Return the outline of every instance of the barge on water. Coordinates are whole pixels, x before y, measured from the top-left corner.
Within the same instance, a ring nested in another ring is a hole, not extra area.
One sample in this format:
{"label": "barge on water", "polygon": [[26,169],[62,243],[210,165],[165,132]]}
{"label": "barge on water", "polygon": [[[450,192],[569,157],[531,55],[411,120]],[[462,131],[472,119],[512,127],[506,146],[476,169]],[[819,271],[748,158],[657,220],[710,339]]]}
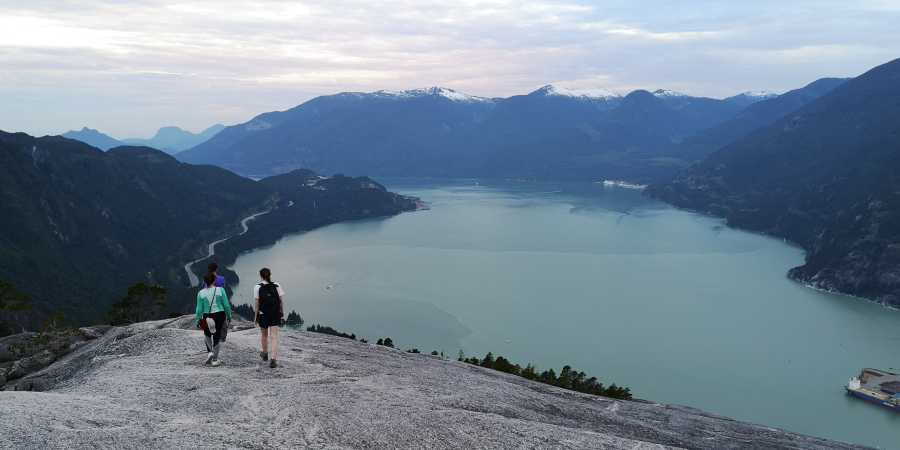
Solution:
{"label": "barge on water", "polygon": [[900,374],[889,372],[883,370],[868,368],[864,368],[858,376],[851,378],[846,387],[848,394],[879,405],[895,411],[900,412]]}

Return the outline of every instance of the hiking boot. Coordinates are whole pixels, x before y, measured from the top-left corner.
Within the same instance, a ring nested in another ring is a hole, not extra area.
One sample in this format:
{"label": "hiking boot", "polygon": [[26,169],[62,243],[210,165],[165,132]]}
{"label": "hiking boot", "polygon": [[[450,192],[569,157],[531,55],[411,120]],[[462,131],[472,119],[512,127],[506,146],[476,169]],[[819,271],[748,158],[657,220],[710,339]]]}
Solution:
{"label": "hiking boot", "polygon": [[221,361],[217,360],[213,360],[210,365],[213,367],[218,367],[222,365]]}
{"label": "hiking boot", "polygon": [[275,359],[272,359],[270,362],[269,367],[271,368],[275,368],[277,367],[277,363]]}
{"label": "hiking boot", "polygon": [[259,355],[263,361],[268,361],[268,353],[266,352],[262,352],[262,350],[259,354]]}
{"label": "hiking boot", "polygon": [[214,354],[213,352],[209,352],[206,359],[204,364],[206,365],[210,365],[213,362],[214,358]]}

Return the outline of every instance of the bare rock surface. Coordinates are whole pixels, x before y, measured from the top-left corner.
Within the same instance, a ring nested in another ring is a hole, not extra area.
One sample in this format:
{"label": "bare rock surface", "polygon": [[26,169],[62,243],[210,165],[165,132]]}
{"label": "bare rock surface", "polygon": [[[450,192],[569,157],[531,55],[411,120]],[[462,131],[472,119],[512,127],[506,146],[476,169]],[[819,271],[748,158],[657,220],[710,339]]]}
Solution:
{"label": "bare rock surface", "polygon": [[[200,331],[192,330],[189,317],[113,328],[15,384],[19,390],[0,391],[0,448],[302,448],[325,449],[364,448],[457,449],[461,448],[722,449],[846,449],[858,447],[731,420],[686,407],[613,400],[563,390],[480,367],[314,333],[283,331],[278,368],[272,370],[257,357],[258,331],[239,322],[222,349],[223,367],[203,366],[205,352]],[[34,386],[43,392],[27,391]]]}

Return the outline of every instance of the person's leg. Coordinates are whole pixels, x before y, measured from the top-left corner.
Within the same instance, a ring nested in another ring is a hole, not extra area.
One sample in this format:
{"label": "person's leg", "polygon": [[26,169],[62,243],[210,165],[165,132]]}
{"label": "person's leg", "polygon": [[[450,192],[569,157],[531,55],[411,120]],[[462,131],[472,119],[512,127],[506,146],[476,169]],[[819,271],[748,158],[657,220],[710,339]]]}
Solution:
{"label": "person's leg", "polygon": [[[214,358],[213,350],[214,346],[213,335],[205,326],[203,328],[204,338],[207,350],[207,357],[205,363],[210,364]],[[206,315],[204,315],[202,320],[206,321]]]}
{"label": "person's leg", "polygon": [[268,328],[260,327],[260,338],[261,352],[261,356],[263,360],[268,360]]}
{"label": "person's leg", "polygon": [[276,326],[272,326],[270,329],[269,334],[271,338],[270,349],[270,355],[271,359],[276,360],[277,358],[280,331],[280,327]]}
{"label": "person's leg", "polygon": [[213,360],[218,360],[218,354],[219,356],[221,338],[223,334],[225,323],[226,316],[224,312],[220,311],[212,315],[213,320],[215,323],[215,332],[213,336],[213,345],[212,349],[213,355]]}
{"label": "person's leg", "polygon": [[[205,326],[204,327],[203,325],[202,330],[204,333],[204,340],[206,348],[207,353],[211,352],[212,350],[212,342],[211,335]],[[205,324],[205,319],[206,315],[205,316],[205,313],[201,319]]]}

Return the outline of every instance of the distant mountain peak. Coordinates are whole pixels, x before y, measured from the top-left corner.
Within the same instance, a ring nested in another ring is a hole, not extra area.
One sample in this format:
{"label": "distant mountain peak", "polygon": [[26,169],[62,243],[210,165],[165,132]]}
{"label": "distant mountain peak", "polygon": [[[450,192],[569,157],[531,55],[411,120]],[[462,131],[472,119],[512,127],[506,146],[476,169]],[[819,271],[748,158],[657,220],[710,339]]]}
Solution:
{"label": "distant mountain peak", "polygon": [[528,95],[545,96],[551,97],[554,96],[563,97],[584,98],[589,99],[604,100],[616,98],[620,98],[620,95],[611,91],[602,88],[584,89],[570,89],[557,86],[552,84],[548,84],[532,92]]}
{"label": "distant mountain peak", "polygon": [[448,88],[436,86],[400,91],[382,90],[374,92],[368,95],[374,95],[384,97],[392,97],[402,99],[422,97],[433,96],[443,97],[453,101],[462,102],[480,102],[491,101],[491,99],[465,94]]}
{"label": "distant mountain peak", "polygon": [[688,95],[681,92],[676,91],[667,89],[658,89],[654,91],[653,90],[652,94],[657,97],[662,98],[670,98],[689,97]]}
{"label": "distant mountain peak", "polygon": [[194,133],[177,126],[172,125],[160,127],[152,137],[146,139],[142,138],[131,138],[122,140],[124,143],[135,146],[146,146],[162,150],[168,153],[173,154],[200,144],[206,141],[224,128],[222,124],[217,124],[210,127],[199,133]]}
{"label": "distant mountain peak", "polygon": [[765,90],[760,90],[756,91],[745,91],[737,95],[754,98],[760,98],[764,99],[776,97],[780,94],[771,91]]}
{"label": "distant mountain peak", "polygon": [[747,91],[725,98],[724,100],[744,107],[763,101],[779,97],[779,94],[770,91],[762,90],[755,91]]}
{"label": "distant mountain peak", "polygon": [[103,133],[98,130],[84,126],[79,130],[71,130],[61,134],[61,136],[83,142],[100,149],[105,150],[122,145],[122,142],[110,136]]}

